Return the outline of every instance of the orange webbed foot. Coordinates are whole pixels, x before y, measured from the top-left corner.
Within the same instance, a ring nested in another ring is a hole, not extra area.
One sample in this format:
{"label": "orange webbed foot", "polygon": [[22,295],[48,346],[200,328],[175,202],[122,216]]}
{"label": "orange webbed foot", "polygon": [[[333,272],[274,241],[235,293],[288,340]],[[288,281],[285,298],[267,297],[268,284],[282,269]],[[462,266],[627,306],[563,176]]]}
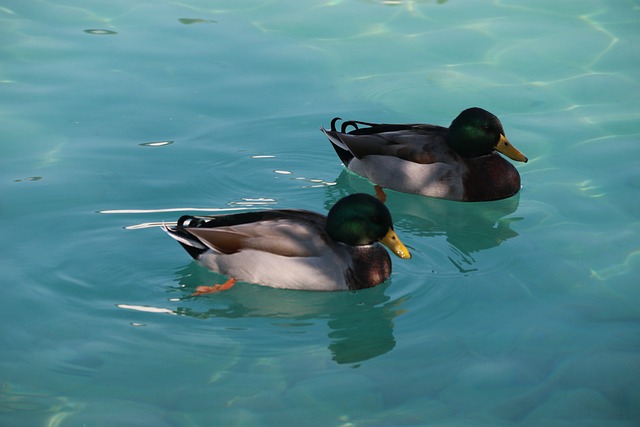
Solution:
{"label": "orange webbed foot", "polygon": [[197,296],[212,293],[223,291],[227,290],[234,286],[238,279],[229,278],[226,282],[222,284],[218,284],[210,286],[198,286],[195,292],[190,295],[192,296]]}
{"label": "orange webbed foot", "polygon": [[383,188],[378,185],[376,185],[374,186],[375,194],[376,198],[383,203],[385,203],[387,198],[386,194],[384,192]]}

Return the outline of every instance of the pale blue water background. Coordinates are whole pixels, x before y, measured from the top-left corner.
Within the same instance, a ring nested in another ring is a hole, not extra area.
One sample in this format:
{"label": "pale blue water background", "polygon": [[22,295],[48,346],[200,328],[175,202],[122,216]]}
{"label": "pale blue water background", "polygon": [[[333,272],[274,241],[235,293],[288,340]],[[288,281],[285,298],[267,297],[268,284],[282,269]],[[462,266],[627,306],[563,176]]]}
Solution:
{"label": "pale blue water background", "polygon": [[[640,421],[640,11],[638,1],[346,1],[159,1],[13,0],[0,4],[0,233],[2,237],[0,335],[0,426],[79,426],[638,426]],[[493,203],[463,204],[390,193],[388,202],[399,234],[415,255],[410,261],[394,258],[394,273],[388,284],[356,293],[310,293],[239,285],[222,294],[188,298],[195,286],[225,279],[196,265],[178,245],[150,223],[175,220],[181,213],[257,207],[300,207],[325,212],[342,194],[373,189],[366,181],[346,173],[319,129],[335,116],[372,121],[449,123],[462,109],[481,105],[500,117],[510,140],[531,159],[519,165],[524,187],[517,197]]]}

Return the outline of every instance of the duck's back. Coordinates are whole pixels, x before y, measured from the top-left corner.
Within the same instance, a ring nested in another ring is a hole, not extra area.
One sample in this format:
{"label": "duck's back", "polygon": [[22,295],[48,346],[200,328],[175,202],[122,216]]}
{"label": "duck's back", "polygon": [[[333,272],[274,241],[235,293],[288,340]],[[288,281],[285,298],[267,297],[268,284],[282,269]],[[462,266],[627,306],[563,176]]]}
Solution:
{"label": "duck's back", "polygon": [[428,125],[413,125],[412,129],[380,133],[368,137],[368,141],[358,137],[357,143],[347,136],[348,144],[355,147],[354,158],[346,165],[352,171],[368,179],[379,186],[407,193],[447,199],[462,200],[464,195],[463,178],[467,171],[464,160],[447,145],[444,128]]}

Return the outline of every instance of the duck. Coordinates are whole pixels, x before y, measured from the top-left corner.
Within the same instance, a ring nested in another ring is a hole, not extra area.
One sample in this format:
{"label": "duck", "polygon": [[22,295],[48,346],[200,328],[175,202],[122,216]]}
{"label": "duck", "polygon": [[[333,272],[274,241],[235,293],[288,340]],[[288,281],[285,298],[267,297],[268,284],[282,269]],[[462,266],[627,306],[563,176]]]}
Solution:
{"label": "duck", "polygon": [[181,216],[174,227],[163,224],[162,228],[169,236],[178,241],[191,257],[208,269],[229,277],[225,283],[197,287],[194,296],[228,290],[238,281],[283,289],[325,291],[356,290],[373,287],[387,280],[390,276],[392,267],[390,257],[383,245],[400,258],[409,259],[411,255],[394,230],[391,214],[385,205],[375,197],[364,193],[355,193],[342,198],[333,205],[326,216],[309,210],[287,209],[264,210],[209,216]]}
{"label": "duck", "polygon": [[448,128],[430,124],[397,124],[371,123],[352,120],[344,121],[338,131],[335,124],[343,119],[336,117],[331,121],[330,130],[321,128],[347,169],[367,179],[376,185],[376,192],[385,188],[406,193],[465,202],[489,201],[502,199],[515,195],[521,188],[520,174],[514,166],[498,153],[502,154],[515,161],[527,163],[528,158],[512,145],[506,137],[501,121],[493,114],[479,107],[473,107],[464,110],[453,120]]}

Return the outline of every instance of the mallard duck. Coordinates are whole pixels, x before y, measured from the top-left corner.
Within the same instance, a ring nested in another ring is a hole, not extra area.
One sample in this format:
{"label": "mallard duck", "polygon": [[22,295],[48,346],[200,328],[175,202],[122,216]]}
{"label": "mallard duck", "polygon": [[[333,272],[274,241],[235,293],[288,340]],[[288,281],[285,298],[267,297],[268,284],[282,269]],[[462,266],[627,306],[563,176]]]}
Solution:
{"label": "mallard duck", "polygon": [[449,128],[427,124],[377,124],[358,121],[343,121],[340,132],[335,127],[340,118],[334,118],[331,122],[331,130],[321,129],[332,144],[339,157],[348,169],[368,179],[378,186],[402,192],[460,201],[485,201],[501,199],[517,194],[521,186],[519,173],[512,164],[499,155],[497,151],[516,161],[527,162],[527,158],[508,141],[500,121],[496,116],[483,109],[475,107],[464,110],[454,119]]}
{"label": "mallard duck", "polygon": [[225,290],[233,286],[237,280],[277,288],[330,291],[359,289],[373,287],[386,280],[391,274],[391,261],[387,252],[378,242],[386,246],[400,258],[410,258],[410,253],[394,232],[391,215],[386,207],[375,197],[365,194],[353,194],[339,200],[330,210],[327,216],[312,211],[283,209],[210,216],[182,216],[175,227],[163,226],[164,231],[180,243],[193,258],[207,268],[230,277],[224,284],[197,287],[195,295]]}

